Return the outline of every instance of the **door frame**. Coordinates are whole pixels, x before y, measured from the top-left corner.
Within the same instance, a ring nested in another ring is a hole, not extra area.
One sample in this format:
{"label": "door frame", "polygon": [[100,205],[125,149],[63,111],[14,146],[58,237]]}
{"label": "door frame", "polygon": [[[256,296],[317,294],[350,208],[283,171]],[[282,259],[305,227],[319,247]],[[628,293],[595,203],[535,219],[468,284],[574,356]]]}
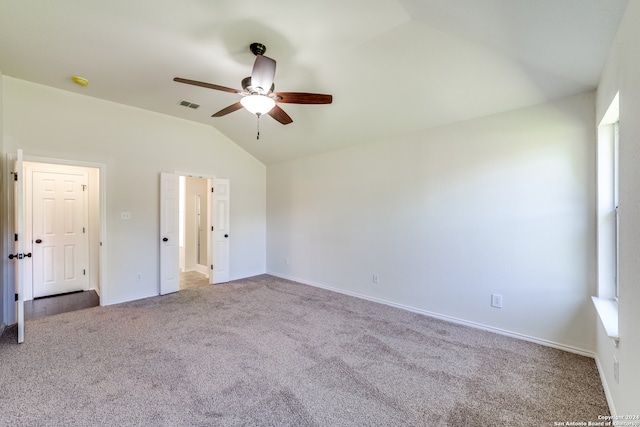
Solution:
{"label": "door frame", "polygon": [[[44,157],[24,155],[22,161],[27,162],[65,166],[71,166],[98,169],[98,175],[99,231],[99,241],[98,246],[99,250],[98,259],[98,265],[93,267],[98,268],[98,275],[100,298],[100,305],[104,305],[104,302],[108,300],[107,296],[108,292],[107,269],[107,253],[106,249],[107,241],[107,226],[106,203],[106,185],[107,177],[105,164],[85,161]],[[13,154],[9,153],[7,158],[12,158]],[[10,240],[11,236],[6,236]],[[24,167],[22,172],[24,176]]]}
{"label": "door frame", "polygon": [[[209,263],[207,258],[201,265],[197,244],[200,232],[197,228],[197,223],[192,216],[186,214],[189,213],[194,214],[198,212],[194,204],[195,199],[186,199],[193,187],[189,183],[189,179],[194,180],[204,188],[204,198],[200,200],[200,210],[204,209],[208,215],[201,216],[202,226],[205,232],[205,238],[201,244],[205,249],[208,259],[210,237],[207,231],[210,225],[210,216],[209,205],[210,195],[208,190],[211,179],[182,175],[178,175],[181,183],[180,192],[180,206],[181,212],[179,225],[182,231],[182,238],[180,241],[180,266],[182,272],[187,272],[194,271],[204,275],[208,278],[210,274]],[[187,257],[190,251],[193,259]],[[190,223],[192,227],[186,227]],[[191,235],[192,239],[188,239],[189,235]],[[194,264],[187,262],[191,260]]]}
{"label": "door frame", "polygon": [[[213,273],[210,267],[213,260],[213,247],[212,249],[213,235],[209,230],[212,226],[211,219],[214,214],[212,207],[212,202],[213,198],[210,192],[207,190],[207,200],[206,202],[208,210],[207,221],[207,266],[206,266],[208,273],[207,275],[210,283],[211,283],[213,277]],[[212,174],[207,174],[179,171],[174,171],[173,173],[178,176],[203,179],[208,179],[208,188],[213,185],[216,176]]]}
{"label": "door frame", "polygon": [[[24,241],[28,242],[33,239],[33,217],[29,217],[34,214],[33,203],[33,185],[34,187],[33,173],[37,172],[54,173],[61,173],[75,175],[83,175],[88,186],[89,182],[90,176],[89,167],[65,164],[64,165],[49,163],[38,163],[27,160],[23,162],[24,205],[24,218],[23,227]],[[90,252],[92,248],[90,246],[91,241],[90,236],[90,194],[92,195],[100,189],[94,189],[89,186],[88,191],[83,192],[83,212],[85,223],[88,227],[86,234],[83,237],[84,245],[87,250],[85,263],[88,274],[85,290],[91,289],[91,272],[93,268],[99,268],[99,260],[98,265],[94,265],[91,261]],[[34,294],[33,257],[26,262],[31,271],[25,271],[24,278],[24,301],[32,300]],[[24,243],[31,249],[30,251],[35,254],[34,247],[32,243]],[[67,169],[76,167],[82,169]]]}

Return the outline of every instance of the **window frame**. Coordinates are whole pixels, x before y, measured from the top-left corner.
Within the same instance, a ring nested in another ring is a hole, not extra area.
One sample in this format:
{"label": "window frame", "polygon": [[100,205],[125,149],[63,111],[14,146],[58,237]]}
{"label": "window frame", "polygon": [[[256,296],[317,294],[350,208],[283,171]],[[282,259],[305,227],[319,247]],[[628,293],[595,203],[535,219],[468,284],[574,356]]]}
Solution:
{"label": "window frame", "polygon": [[620,143],[619,92],[614,98],[597,128],[596,161],[596,208],[597,274],[597,296],[593,296],[592,300],[607,335],[612,338],[616,347],[619,343],[618,320],[618,306],[620,294],[619,265],[620,253],[619,249],[620,211],[619,188],[619,153]]}
{"label": "window frame", "polygon": [[614,264],[614,299],[618,302],[619,294],[619,227],[620,223],[619,216],[620,211],[619,188],[619,147],[620,143],[619,132],[619,117],[613,125],[614,129],[613,154],[613,183],[614,187],[613,191],[614,203],[614,207],[613,205],[615,228],[614,235],[615,241]]}

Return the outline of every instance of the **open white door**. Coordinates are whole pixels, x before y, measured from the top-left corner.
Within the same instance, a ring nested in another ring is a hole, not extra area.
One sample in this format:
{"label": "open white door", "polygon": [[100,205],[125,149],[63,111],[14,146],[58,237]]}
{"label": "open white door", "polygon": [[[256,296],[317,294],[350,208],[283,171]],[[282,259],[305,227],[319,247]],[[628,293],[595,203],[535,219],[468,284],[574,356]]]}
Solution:
{"label": "open white door", "polygon": [[[23,211],[24,207],[23,194],[23,184],[24,180],[23,173],[23,155],[22,150],[18,150],[13,169],[14,185],[14,230],[16,238],[14,240],[14,253],[8,256],[14,261],[15,268],[14,272],[15,286],[17,298],[17,309],[18,343],[22,343],[24,339],[24,269],[23,260],[25,255],[23,252],[24,243],[23,224]],[[30,252],[27,256],[31,256]]]}
{"label": "open white door", "polygon": [[230,181],[226,179],[212,179],[213,183],[210,212],[212,228],[211,248],[209,252],[211,260],[210,269],[211,269],[210,280],[210,284],[225,283],[229,281],[229,213],[230,191]]}
{"label": "open white door", "polygon": [[160,212],[160,294],[162,295],[174,292],[179,291],[179,175],[166,173],[161,173]]}

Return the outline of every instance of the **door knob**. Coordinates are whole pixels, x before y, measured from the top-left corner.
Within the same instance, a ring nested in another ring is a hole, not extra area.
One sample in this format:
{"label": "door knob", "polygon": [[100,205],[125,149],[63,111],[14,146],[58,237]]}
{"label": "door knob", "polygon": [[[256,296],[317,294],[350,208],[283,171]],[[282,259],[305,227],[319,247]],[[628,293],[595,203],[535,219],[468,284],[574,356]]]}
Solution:
{"label": "door knob", "polygon": [[33,254],[29,253],[18,253],[16,254],[11,254],[7,257],[11,260],[15,258],[16,259],[21,260],[25,257],[31,258]]}
{"label": "door knob", "polygon": [[227,238],[228,238],[228,234],[225,234],[224,237]]}
{"label": "door knob", "polygon": [[167,242],[169,239],[166,237],[165,236],[162,240],[163,242]]}
{"label": "door knob", "polygon": [[42,241],[41,239],[37,239],[36,241],[35,239],[35,243],[39,244],[43,242]]}

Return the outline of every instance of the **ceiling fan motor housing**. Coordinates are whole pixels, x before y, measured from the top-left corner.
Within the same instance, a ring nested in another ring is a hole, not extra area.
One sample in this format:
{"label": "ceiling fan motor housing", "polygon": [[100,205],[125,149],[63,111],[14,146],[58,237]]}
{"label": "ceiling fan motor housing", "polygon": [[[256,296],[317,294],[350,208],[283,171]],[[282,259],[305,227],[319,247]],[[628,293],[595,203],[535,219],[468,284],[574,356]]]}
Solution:
{"label": "ceiling fan motor housing", "polygon": [[[251,93],[253,92],[253,88],[251,82],[251,76],[248,76],[243,79],[241,84],[244,91]],[[272,84],[268,92],[268,93],[272,93],[275,89],[275,83],[272,83]]]}

